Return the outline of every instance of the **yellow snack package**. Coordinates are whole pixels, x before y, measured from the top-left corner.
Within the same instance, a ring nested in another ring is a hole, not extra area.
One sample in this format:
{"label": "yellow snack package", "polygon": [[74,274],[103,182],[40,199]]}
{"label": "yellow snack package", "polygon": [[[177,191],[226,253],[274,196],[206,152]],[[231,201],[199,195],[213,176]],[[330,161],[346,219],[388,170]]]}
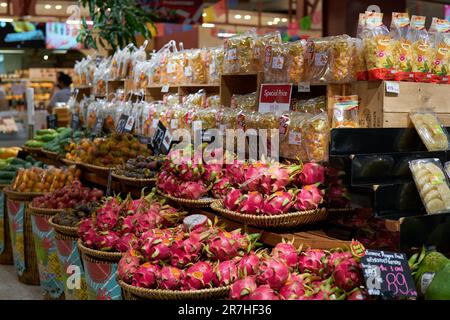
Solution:
{"label": "yellow snack package", "polygon": [[407,37],[412,44],[412,52],[413,56],[412,63],[412,72],[413,72],[415,81],[420,82],[428,82],[432,81],[431,66],[433,62],[433,48],[427,31],[425,28],[425,24],[426,16],[416,16],[412,15],[411,22]]}
{"label": "yellow snack package", "polygon": [[391,33],[394,40],[394,68],[395,70],[394,79],[398,81],[414,81],[414,76],[412,72],[412,57],[413,59],[411,41],[407,39],[407,35],[409,28],[410,22],[408,13],[392,12],[391,29]]}

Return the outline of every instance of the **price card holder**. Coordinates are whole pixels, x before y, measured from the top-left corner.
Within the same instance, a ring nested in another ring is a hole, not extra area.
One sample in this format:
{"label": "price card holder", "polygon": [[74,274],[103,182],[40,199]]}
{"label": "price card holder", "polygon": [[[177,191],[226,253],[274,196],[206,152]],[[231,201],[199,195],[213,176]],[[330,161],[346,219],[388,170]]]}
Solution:
{"label": "price card holder", "polygon": [[93,138],[99,136],[101,134],[103,127],[104,119],[100,118],[98,118],[93,130],[91,134],[91,138]]}
{"label": "price card holder", "polygon": [[107,197],[111,196],[112,190],[112,170],[110,167],[109,171],[107,184],[106,195]]}
{"label": "price card holder", "polygon": [[80,119],[78,114],[72,114],[71,125],[72,131],[75,131],[79,129],[79,127]]}
{"label": "price card holder", "polygon": [[165,85],[161,88],[161,92],[164,93],[168,93],[169,91],[169,85]]}
{"label": "price card holder", "polygon": [[57,116],[55,114],[51,114],[47,116],[47,126],[49,129],[53,129],[57,128]]}
{"label": "price card holder", "polygon": [[128,115],[122,114],[120,117],[116,127],[116,132],[120,134],[124,133],[127,122],[129,118],[129,116]]}
{"label": "price card holder", "polygon": [[411,273],[406,255],[403,253],[399,253],[366,249],[363,257],[361,257],[361,264],[363,271],[364,277],[369,295],[373,295],[382,296],[386,298],[409,297],[417,297],[417,292]]}
{"label": "price card holder", "polygon": [[298,87],[298,92],[303,92],[307,93],[311,92],[310,83],[308,82],[299,82]]}
{"label": "price card holder", "polygon": [[161,121],[159,121],[152,142],[153,148],[156,153],[161,154],[167,154],[169,151],[171,146],[172,140],[172,138],[169,131],[164,125]]}
{"label": "price card holder", "polygon": [[127,133],[131,133],[133,129],[135,121],[134,117],[133,116],[129,116],[125,126],[124,131]]}
{"label": "price card holder", "polygon": [[392,81],[386,81],[385,84],[386,88],[386,92],[392,94],[398,95],[400,93],[399,84],[398,82]]}

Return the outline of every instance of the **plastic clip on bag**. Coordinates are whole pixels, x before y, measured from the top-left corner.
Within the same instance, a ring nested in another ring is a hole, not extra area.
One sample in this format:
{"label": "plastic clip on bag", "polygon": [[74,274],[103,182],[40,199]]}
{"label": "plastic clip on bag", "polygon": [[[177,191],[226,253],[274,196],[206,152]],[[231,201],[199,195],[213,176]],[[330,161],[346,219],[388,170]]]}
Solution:
{"label": "plastic clip on bag", "polygon": [[409,114],[411,120],[414,125],[417,132],[421,138],[426,147],[428,151],[433,151],[450,150],[449,140],[450,142],[450,137],[446,129],[442,124],[437,117],[435,113],[426,111],[421,112],[414,112]]}
{"label": "plastic clip on bag", "polygon": [[358,95],[353,95],[349,96],[335,96],[334,99],[332,128],[355,128],[359,127],[359,120],[358,99]]}
{"label": "plastic clip on bag", "polygon": [[439,159],[434,158],[432,159],[422,159],[410,161],[409,165],[417,188],[419,192],[424,205],[428,214],[432,214],[446,212],[450,212],[450,189]]}

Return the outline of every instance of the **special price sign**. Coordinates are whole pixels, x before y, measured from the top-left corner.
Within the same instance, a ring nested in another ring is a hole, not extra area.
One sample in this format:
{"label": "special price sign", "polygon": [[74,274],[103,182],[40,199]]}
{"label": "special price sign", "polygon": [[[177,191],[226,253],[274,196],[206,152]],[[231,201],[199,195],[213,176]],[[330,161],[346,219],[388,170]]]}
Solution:
{"label": "special price sign", "polygon": [[287,112],[290,110],[290,106],[292,90],[292,84],[261,84],[261,90],[259,100],[259,112],[263,113],[274,112]]}

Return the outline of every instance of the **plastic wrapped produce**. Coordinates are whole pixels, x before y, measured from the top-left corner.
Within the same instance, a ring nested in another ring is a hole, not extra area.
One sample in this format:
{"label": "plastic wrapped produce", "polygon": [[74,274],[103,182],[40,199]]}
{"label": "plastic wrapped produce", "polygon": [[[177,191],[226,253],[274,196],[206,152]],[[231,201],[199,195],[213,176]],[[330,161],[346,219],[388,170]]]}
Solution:
{"label": "plastic wrapped produce", "polygon": [[289,159],[299,159],[303,161],[308,160],[308,155],[306,149],[306,144],[304,140],[304,124],[306,120],[312,117],[311,115],[299,112],[293,112],[289,114],[289,121],[287,124],[287,130],[282,133],[280,131],[280,156]]}
{"label": "plastic wrapped produce", "polygon": [[207,67],[206,63],[207,55],[207,51],[204,49],[195,49],[191,50],[185,52],[184,80],[185,83],[198,84],[203,84],[207,83]]}
{"label": "plastic wrapped produce", "polygon": [[346,35],[341,35],[343,36],[334,37],[331,41],[330,51],[329,56],[329,67],[328,71],[325,75],[326,82],[335,83],[342,83],[351,82],[356,80],[356,72],[355,68],[356,54],[356,39],[350,37]]}
{"label": "plastic wrapped produce", "polygon": [[448,79],[450,66],[450,21],[436,18],[433,18],[432,23],[429,30],[430,38],[432,43],[434,60],[432,66],[433,82],[442,83],[448,83]]}
{"label": "plastic wrapped produce", "polygon": [[274,45],[279,45],[282,43],[281,39],[281,35],[279,31],[273,32],[258,36],[256,36],[255,43],[253,50],[253,62],[257,71],[263,71],[266,59],[270,59],[266,55],[267,51],[265,50],[270,50],[270,47]]}
{"label": "plastic wrapped produce", "polygon": [[288,56],[287,46],[284,44],[276,44],[266,47],[266,58],[267,58],[264,69],[264,81],[267,83],[284,83],[288,82],[289,75],[287,66]]}
{"label": "plastic wrapped produce", "polygon": [[323,112],[306,120],[304,123],[303,129],[305,146],[309,161],[323,162],[328,160],[328,154],[329,134],[330,130],[327,112]]}
{"label": "plastic wrapped produce", "polygon": [[93,84],[94,92],[96,95],[100,95],[104,96],[106,95],[106,91],[107,83],[109,78],[110,72],[111,58],[107,58],[102,60],[97,68],[94,73]]}
{"label": "plastic wrapped produce", "polygon": [[411,81],[415,79],[412,72],[412,51],[411,42],[407,39],[407,35],[409,28],[409,17],[407,13],[402,13],[392,12],[391,29],[391,34],[394,40],[394,68],[395,70],[394,79],[400,81]]}
{"label": "plastic wrapped produce", "polygon": [[256,34],[254,29],[253,29],[243,34],[231,37],[225,40],[224,45],[225,52],[224,65],[223,69],[224,73],[240,73],[253,72],[257,71],[253,58],[253,51],[255,43]]}
{"label": "plastic wrapped produce", "polygon": [[216,48],[212,48],[208,50],[207,57],[207,82],[210,84],[220,84],[221,74],[223,73],[224,51],[223,47],[218,47]]}
{"label": "plastic wrapped produce", "polygon": [[334,99],[333,109],[332,128],[355,128],[359,127],[359,118],[358,99],[358,95],[352,95],[350,96],[335,96]]}
{"label": "plastic wrapped produce", "polygon": [[326,37],[324,38],[320,38],[308,40],[307,45],[306,59],[307,65],[307,78],[306,80],[312,83],[326,83],[326,76],[329,71],[330,55],[330,48],[332,44],[333,37]]}
{"label": "plastic wrapped produce", "polygon": [[252,92],[254,93],[244,94],[243,95],[237,94],[233,94],[231,98],[231,108],[238,109],[240,109],[250,111],[256,111],[257,107],[257,101],[256,92]]}
{"label": "plastic wrapped produce", "polygon": [[394,42],[392,36],[386,26],[382,22],[383,14],[378,12],[366,12],[366,26],[362,34],[364,45],[365,57],[368,73],[369,80],[375,80],[379,79],[386,80],[393,79],[394,75],[393,71],[394,63],[393,65],[394,56],[393,58]]}
{"label": "plastic wrapped produce", "polygon": [[297,40],[299,41],[289,42],[285,44],[287,52],[287,63],[289,78],[288,82],[296,84],[306,81],[306,64],[305,60],[306,40]]}
{"label": "plastic wrapped produce", "polygon": [[435,158],[430,159],[422,159],[410,161],[410,169],[424,205],[428,214],[432,214],[450,211],[450,189],[441,164],[439,159]]}
{"label": "plastic wrapped produce", "polygon": [[434,62],[433,57],[433,49],[427,30],[425,29],[425,25],[426,17],[422,16],[416,16],[412,15],[410,26],[407,37],[412,44],[412,72],[413,72],[415,81],[422,82],[430,82],[432,79],[431,68],[431,64]]}
{"label": "plastic wrapped produce", "polygon": [[417,132],[421,138],[427,149],[429,151],[450,150],[449,140],[450,142],[450,137],[447,131],[437,117],[435,113],[426,111],[421,112],[414,112],[409,115],[415,127]]}

